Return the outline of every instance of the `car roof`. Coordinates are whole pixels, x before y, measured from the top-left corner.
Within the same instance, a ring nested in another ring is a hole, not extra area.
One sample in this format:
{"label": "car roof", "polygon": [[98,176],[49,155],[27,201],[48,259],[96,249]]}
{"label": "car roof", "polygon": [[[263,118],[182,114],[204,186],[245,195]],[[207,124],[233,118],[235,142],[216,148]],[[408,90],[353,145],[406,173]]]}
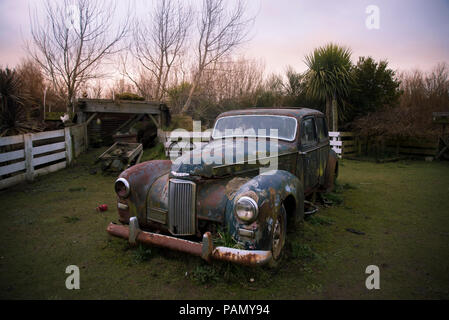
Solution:
{"label": "car roof", "polygon": [[314,109],[304,108],[293,108],[282,107],[278,108],[252,108],[236,110],[228,111],[220,114],[217,118],[229,116],[244,115],[269,115],[288,116],[298,118],[308,115],[323,115],[323,113],[319,111]]}

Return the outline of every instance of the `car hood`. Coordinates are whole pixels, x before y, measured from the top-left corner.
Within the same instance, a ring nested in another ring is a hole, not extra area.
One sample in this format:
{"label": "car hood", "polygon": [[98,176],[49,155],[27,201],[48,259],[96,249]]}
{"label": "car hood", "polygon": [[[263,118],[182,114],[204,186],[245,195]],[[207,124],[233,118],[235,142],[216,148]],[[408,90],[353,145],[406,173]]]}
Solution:
{"label": "car hood", "polygon": [[280,140],[251,138],[240,138],[238,139],[216,139],[202,146],[184,154],[173,162],[171,172],[172,176],[193,176],[212,177],[221,176],[246,171],[257,170],[263,166],[269,167],[270,158],[296,151],[294,143],[288,143]]}

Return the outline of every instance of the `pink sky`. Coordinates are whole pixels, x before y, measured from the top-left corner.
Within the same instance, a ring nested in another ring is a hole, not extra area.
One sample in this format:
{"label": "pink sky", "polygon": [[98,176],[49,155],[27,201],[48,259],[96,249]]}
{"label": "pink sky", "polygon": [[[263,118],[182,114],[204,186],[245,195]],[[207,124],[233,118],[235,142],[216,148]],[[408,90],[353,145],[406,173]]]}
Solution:
{"label": "pink sky", "polygon": [[[288,64],[300,71],[305,71],[304,56],[316,47],[331,41],[351,47],[353,54],[353,61],[357,60],[358,56],[370,55],[377,59],[388,59],[392,68],[406,70],[417,68],[429,70],[439,62],[449,62],[449,0],[426,1],[422,0],[385,0],[381,1],[369,0],[312,1],[296,0],[254,0],[249,2],[251,13],[258,12],[251,41],[246,44],[238,51],[246,56],[264,61],[268,72],[283,72]],[[0,0],[0,66],[15,66],[25,55],[22,41],[29,38],[28,6],[40,4],[43,0]],[[380,29],[370,30],[366,28],[365,21],[368,15],[365,10],[368,5],[376,5],[380,11]],[[137,11],[144,4],[144,0],[128,0]],[[195,4],[201,3],[193,0]]]}

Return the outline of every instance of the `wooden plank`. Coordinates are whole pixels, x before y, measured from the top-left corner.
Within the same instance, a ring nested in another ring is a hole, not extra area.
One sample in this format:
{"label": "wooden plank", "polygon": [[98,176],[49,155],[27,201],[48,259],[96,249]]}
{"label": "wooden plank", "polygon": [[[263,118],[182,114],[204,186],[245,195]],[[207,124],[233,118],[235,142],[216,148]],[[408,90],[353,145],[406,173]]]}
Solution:
{"label": "wooden plank", "polygon": [[97,113],[93,113],[88,119],[85,123],[85,125],[88,125],[97,115]]}
{"label": "wooden plank", "polygon": [[20,159],[25,157],[25,153],[24,149],[16,151],[8,152],[0,154],[0,163],[13,160]]}
{"label": "wooden plank", "polygon": [[0,176],[12,173],[26,169],[25,168],[25,161],[21,161],[23,162],[19,162],[12,164],[0,167]]}
{"label": "wooden plank", "polygon": [[148,115],[154,123],[158,129],[159,127],[160,129],[160,124],[153,116],[153,115],[149,113]]}
{"label": "wooden plank", "polygon": [[64,129],[60,129],[62,130],[49,131],[32,134],[32,140],[34,141],[38,140],[55,138],[64,136]]}
{"label": "wooden plank", "polygon": [[55,143],[37,147],[33,147],[33,155],[38,155],[44,153],[65,149],[65,142],[57,142],[59,143]]}
{"label": "wooden plank", "polygon": [[347,141],[341,141],[343,142],[343,146],[346,147],[353,146],[355,145],[355,141],[351,140]]}
{"label": "wooden plank", "polygon": [[68,165],[70,165],[72,162],[73,156],[72,141],[71,137],[70,128],[66,128],[64,129],[65,135],[65,146],[66,160]]}
{"label": "wooden plank", "polygon": [[332,148],[337,154],[341,154],[342,152],[342,150],[341,149],[333,148]]}
{"label": "wooden plank", "polygon": [[86,152],[88,151],[89,143],[88,132],[87,127],[87,123],[85,123],[83,124],[84,138],[84,151]]}
{"label": "wooden plank", "polygon": [[33,159],[33,166],[36,166],[50,162],[66,158],[66,153],[65,151],[63,152],[57,153]]}
{"label": "wooden plank", "polygon": [[19,183],[25,181],[26,179],[26,175],[27,174],[23,173],[4,179],[0,180],[0,189],[4,189]]}
{"label": "wooden plank", "polygon": [[330,131],[332,132],[328,132],[330,138],[331,137],[339,137],[340,136],[340,132],[334,132]]}
{"label": "wooden plank", "polygon": [[15,136],[1,137],[0,140],[0,146],[2,146],[14,144],[23,143],[24,140],[23,135],[17,135]]}
{"label": "wooden plank", "polygon": [[404,141],[406,142],[401,142],[400,145],[402,147],[421,148],[430,149],[437,149],[438,145],[438,143],[436,142],[418,142],[408,141],[410,142]]}
{"label": "wooden plank", "polygon": [[112,100],[86,100],[86,105],[83,109],[82,108],[83,112],[100,113],[125,113],[148,114],[158,115],[161,113],[160,108],[161,104],[157,103],[153,103],[144,101],[120,101],[120,103],[117,103]]}
{"label": "wooden plank", "polygon": [[114,144],[103,153],[96,159],[100,159],[107,155],[110,151],[115,149],[118,143],[119,142],[115,142]]}
{"label": "wooden plank", "polygon": [[343,137],[351,137],[355,135],[354,133],[350,132],[339,132],[340,136]]}
{"label": "wooden plank", "polygon": [[398,151],[402,154],[424,155],[433,156],[437,155],[436,154],[436,149],[430,149],[406,148],[400,147]]}
{"label": "wooden plank", "polygon": [[35,171],[35,176],[45,175],[46,174],[60,170],[66,167],[66,161],[65,161],[63,162],[62,162],[55,164],[39,169]]}
{"label": "wooden plank", "polygon": [[342,146],[343,144],[343,142],[341,141],[332,141],[331,139],[330,144],[332,146]]}
{"label": "wooden plank", "polygon": [[32,162],[33,156],[32,151],[33,153],[32,139],[33,135],[31,134],[25,134],[24,137],[24,144],[25,156],[26,176],[27,180],[32,181],[34,178],[34,168]]}

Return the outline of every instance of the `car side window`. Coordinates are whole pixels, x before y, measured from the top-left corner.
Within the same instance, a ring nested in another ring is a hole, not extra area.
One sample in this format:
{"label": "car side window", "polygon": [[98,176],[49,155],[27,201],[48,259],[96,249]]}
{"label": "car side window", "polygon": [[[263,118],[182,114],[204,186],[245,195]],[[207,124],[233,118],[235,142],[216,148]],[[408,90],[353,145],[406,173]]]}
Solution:
{"label": "car side window", "polygon": [[308,145],[312,144],[316,142],[316,133],[314,119],[312,118],[308,118],[304,120],[303,120],[301,128],[301,144],[304,145]]}
{"label": "car side window", "polygon": [[323,117],[317,117],[317,129],[318,137],[319,141],[322,141],[328,138],[328,134],[326,125],[325,120]]}

